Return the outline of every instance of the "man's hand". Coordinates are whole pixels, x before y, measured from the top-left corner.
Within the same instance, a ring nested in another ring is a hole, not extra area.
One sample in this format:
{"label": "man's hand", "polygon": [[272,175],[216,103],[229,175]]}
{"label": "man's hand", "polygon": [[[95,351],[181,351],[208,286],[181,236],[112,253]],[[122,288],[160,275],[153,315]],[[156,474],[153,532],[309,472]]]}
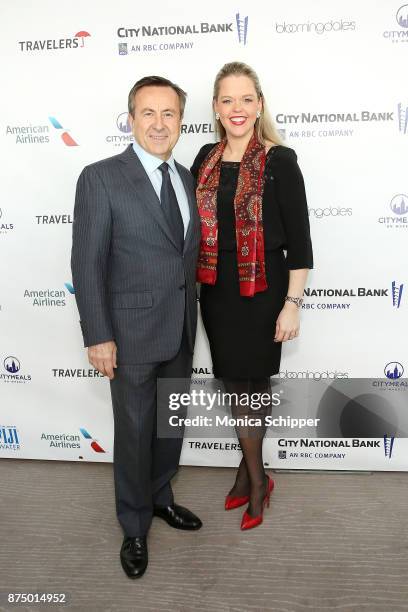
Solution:
{"label": "man's hand", "polygon": [[117,348],[114,341],[110,341],[88,347],[88,360],[100,373],[112,380],[114,377],[114,368],[117,368],[116,358],[117,356]]}

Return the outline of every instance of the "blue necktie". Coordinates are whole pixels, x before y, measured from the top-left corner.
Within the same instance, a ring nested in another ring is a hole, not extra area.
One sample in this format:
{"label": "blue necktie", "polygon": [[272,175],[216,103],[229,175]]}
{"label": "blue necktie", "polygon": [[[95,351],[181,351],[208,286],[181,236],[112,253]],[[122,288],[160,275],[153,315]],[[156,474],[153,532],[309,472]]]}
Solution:
{"label": "blue necktie", "polygon": [[172,184],[169,172],[169,166],[167,162],[164,162],[158,167],[162,173],[162,184],[160,194],[161,205],[179,249],[182,253],[184,244],[184,225],[176,195]]}

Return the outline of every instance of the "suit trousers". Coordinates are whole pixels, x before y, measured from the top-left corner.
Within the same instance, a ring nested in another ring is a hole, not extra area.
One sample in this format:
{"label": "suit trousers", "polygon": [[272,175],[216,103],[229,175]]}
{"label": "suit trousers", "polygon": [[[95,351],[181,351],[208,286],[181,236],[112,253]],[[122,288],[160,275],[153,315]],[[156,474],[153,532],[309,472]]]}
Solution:
{"label": "suit trousers", "polygon": [[131,537],[138,537],[146,535],[152,522],[153,506],[167,506],[174,502],[170,480],[177,473],[183,440],[182,436],[174,438],[157,437],[157,378],[174,378],[187,379],[180,386],[184,387],[180,392],[188,391],[191,372],[193,355],[188,346],[185,320],[182,335],[181,344],[177,354],[170,361],[132,365],[119,365],[115,372],[115,378],[110,382],[114,420],[114,480],[117,517],[125,535]]}

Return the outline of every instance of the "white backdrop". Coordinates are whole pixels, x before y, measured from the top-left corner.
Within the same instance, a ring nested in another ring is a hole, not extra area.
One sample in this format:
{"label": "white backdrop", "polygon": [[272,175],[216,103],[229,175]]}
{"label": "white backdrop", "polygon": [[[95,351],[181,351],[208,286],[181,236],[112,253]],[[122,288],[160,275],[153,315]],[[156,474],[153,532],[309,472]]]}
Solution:
{"label": "white backdrop", "polygon": [[[0,210],[0,457],[112,461],[112,420],[108,382],[90,370],[82,344],[70,273],[72,214],[76,180],[84,165],[120,152],[132,140],[126,128],[127,93],[135,81],[147,74],[161,74],[180,84],[189,93],[183,129],[175,154],[177,160],[189,167],[200,147],[212,139],[211,91],[215,74],[225,61],[242,60],[256,68],[273,116],[288,145],[296,150],[306,183],[316,268],[311,272],[302,317],[301,338],[284,346],[280,377],[368,377],[384,379],[387,369],[401,376],[408,365],[406,334],[407,299],[403,288],[406,278],[408,215],[407,147],[408,143],[408,95],[406,85],[408,38],[408,7],[389,0],[333,1],[301,0],[241,3],[229,0],[192,4],[186,1],[137,5],[129,0],[90,0],[85,3],[18,0],[2,3],[0,14],[3,31],[0,41],[2,64],[1,129],[2,170]],[[406,439],[397,439],[391,458],[381,440],[381,449],[350,449],[344,457],[279,458],[277,440],[265,443],[265,460],[271,466],[346,469],[407,469]],[[215,465],[236,465],[238,454],[228,441],[216,440],[218,447],[185,441],[183,463]],[[206,338],[200,325],[194,366],[197,374],[211,375],[211,363]],[[392,393],[404,391],[403,378],[395,380]]]}

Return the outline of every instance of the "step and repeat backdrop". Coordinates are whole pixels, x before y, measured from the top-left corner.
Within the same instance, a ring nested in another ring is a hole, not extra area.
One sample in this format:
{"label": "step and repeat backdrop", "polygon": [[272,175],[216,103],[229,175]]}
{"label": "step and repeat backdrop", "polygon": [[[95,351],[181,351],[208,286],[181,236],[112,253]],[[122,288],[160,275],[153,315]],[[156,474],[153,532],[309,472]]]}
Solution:
{"label": "step and repeat backdrop", "polygon": [[[0,44],[2,58],[0,224],[0,457],[112,462],[113,428],[108,381],[90,367],[82,343],[70,270],[70,255],[74,196],[77,177],[86,164],[121,152],[133,139],[127,122],[127,92],[142,75],[163,74],[188,91],[188,102],[175,158],[189,168],[201,145],[214,140],[210,97],[215,74],[226,61],[246,61],[258,72],[269,108],[286,145],[295,149],[306,183],[315,260],[307,285],[299,339],[283,346],[280,380],[310,380],[334,380],[358,378],[371,380],[370,386],[351,401],[337,401],[342,394],[327,395],[313,410],[325,422],[324,438],[278,435],[265,440],[265,464],[278,468],[406,470],[408,466],[404,369],[408,367],[407,333],[408,141],[408,92],[406,82],[408,43],[408,6],[389,0],[334,1],[302,0],[244,3],[239,0],[193,4],[185,0],[137,5],[129,0],[90,0],[86,3],[19,0],[2,4],[0,14],[3,31]],[[239,451],[232,430],[230,438],[185,439],[182,462],[194,465],[237,465]],[[199,323],[193,376],[212,377],[212,366],[205,333]]]}

